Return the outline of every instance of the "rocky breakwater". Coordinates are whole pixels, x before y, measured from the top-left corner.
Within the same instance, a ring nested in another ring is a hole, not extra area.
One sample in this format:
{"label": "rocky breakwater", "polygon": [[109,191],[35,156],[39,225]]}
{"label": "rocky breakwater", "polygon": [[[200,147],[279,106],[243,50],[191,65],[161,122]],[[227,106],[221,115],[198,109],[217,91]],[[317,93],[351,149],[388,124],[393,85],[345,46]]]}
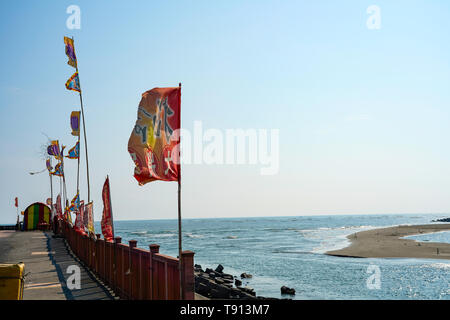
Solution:
{"label": "rocky breakwater", "polygon": [[440,219],[432,220],[432,222],[450,222],[450,218],[444,218]]}
{"label": "rocky breakwater", "polygon": [[246,279],[251,278],[251,275],[244,273],[241,275],[241,279],[230,274],[224,273],[224,268],[221,264],[214,270],[207,267],[204,271],[200,265],[194,265],[195,283],[195,292],[211,299],[248,299],[246,300],[267,299],[263,297],[257,297],[254,289],[246,285],[242,286]]}

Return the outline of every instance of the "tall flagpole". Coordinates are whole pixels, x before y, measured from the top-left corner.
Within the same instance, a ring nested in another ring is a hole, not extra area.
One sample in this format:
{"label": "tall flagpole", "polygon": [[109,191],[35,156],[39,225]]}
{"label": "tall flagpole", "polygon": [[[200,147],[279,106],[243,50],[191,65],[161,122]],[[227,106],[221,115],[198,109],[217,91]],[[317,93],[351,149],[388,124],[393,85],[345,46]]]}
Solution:
{"label": "tall flagpole", "polygon": [[63,186],[64,200],[64,209],[65,211],[68,206],[67,191],[66,187],[65,176],[64,159],[63,161],[64,154],[63,156],[63,151],[62,149],[61,155],[62,173]]}
{"label": "tall flagpole", "polygon": [[[60,207],[61,211],[62,216],[63,215],[63,211],[62,213],[64,202],[64,196],[62,190],[62,176],[59,176],[60,180],[60,204],[59,204],[61,208]],[[61,205],[61,199],[62,197],[62,202],[63,202]]]}
{"label": "tall flagpole", "polygon": [[88,155],[87,139],[86,134],[85,121],[82,97],[81,88],[79,94],[80,95],[81,113],[82,115],[83,125],[84,139],[85,143],[86,163],[87,177],[88,197],[88,204],[90,201],[90,187],[89,174]]}
{"label": "tall flagpole", "polygon": [[[90,201],[90,189],[89,174],[88,155],[87,139],[86,134],[85,121],[83,105],[82,94],[80,78],[78,71],[78,61],[76,61],[76,71],[78,75],[78,79],[80,86],[80,90],[79,94],[80,98],[81,111],[83,123],[83,128],[85,145],[86,161],[87,177],[88,197],[88,204]],[[74,40],[73,36],[71,40]]]}
{"label": "tall flagpole", "polygon": [[[178,163],[179,168],[178,173],[178,231],[179,253],[179,266],[180,286],[180,299],[183,299],[183,275],[182,252],[182,235],[181,212],[181,157],[179,152],[179,154],[178,158],[179,165]],[[181,129],[181,81],[179,84],[179,121],[179,132]],[[180,142],[181,144],[181,135],[179,135]]]}
{"label": "tall flagpole", "polygon": [[109,179],[109,175],[107,175],[108,185],[109,201],[110,208],[111,222],[113,238],[114,240],[115,235],[114,231],[113,214],[112,210],[111,195],[111,191]]}
{"label": "tall flagpole", "polygon": [[[51,218],[53,219],[54,212],[53,207],[53,193],[52,178],[52,174],[50,170],[49,173],[50,180],[51,196]],[[50,168],[51,166],[51,156],[50,158]]]}
{"label": "tall flagpole", "polygon": [[17,221],[17,228],[19,231],[19,224],[20,222],[19,215],[18,211],[19,212],[18,206],[18,202],[16,207]]}
{"label": "tall flagpole", "polygon": [[49,173],[50,179],[51,194],[51,198],[50,198],[52,203],[51,204],[51,208],[53,211],[53,192],[52,179],[52,175],[53,174]]}
{"label": "tall flagpole", "polygon": [[[80,162],[80,153],[81,155],[80,148],[80,128],[78,128],[78,156],[77,163],[78,161],[77,168],[77,193],[79,196],[79,180]],[[79,122],[78,125],[79,127]]]}

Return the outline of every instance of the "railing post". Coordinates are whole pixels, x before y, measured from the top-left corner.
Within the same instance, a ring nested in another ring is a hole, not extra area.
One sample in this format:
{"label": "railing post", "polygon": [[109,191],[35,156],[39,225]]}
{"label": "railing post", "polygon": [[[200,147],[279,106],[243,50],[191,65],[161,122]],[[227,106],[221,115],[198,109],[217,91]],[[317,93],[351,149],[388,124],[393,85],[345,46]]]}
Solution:
{"label": "railing post", "polygon": [[121,237],[115,237],[114,240],[114,253],[113,273],[113,279],[114,287],[117,289],[115,290],[120,292],[119,296],[121,293],[121,289],[123,288],[118,288],[118,284],[117,265],[117,245],[121,243]]}
{"label": "railing post", "polygon": [[143,279],[142,271],[143,267],[142,258],[143,253],[141,251],[139,254],[139,258],[138,277],[138,282],[136,283],[139,283],[138,298],[139,300],[143,300],[143,284],[144,286]]}
{"label": "railing post", "polygon": [[132,253],[133,249],[137,247],[137,240],[130,240],[129,243],[129,258],[128,256],[129,262],[129,275],[128,273],[129,279],[129,295],[130,299],[133,299],[133,289],[132,285],[133,281],[131,280],[137,275],[133,273]]}
{"label": "railing post", "polygon": [[166,260],[164,263],[164,292],[165,300],[168,300],[169,289],[168,284],[168,264]]}
{"label": "railing post", "polygon": [[98,274],[99,270],[98,261],[98,254],[99,254],[98,250],[99,242],[97,242],[101,239],[101,235],[100,234],[96,234],[96,241],[94,242],[94,246],[93,259],[94,259],[93,263],[93,267],[96,273]]}
{"label": "railing post", "polygon": [[107,270],[106,259],[106,239],[103,239],[102,243],[103,245],[103,250],[102,248],[103,255],[102,253],[103,267],[103,275],[102,277],[103,281],[107,282],[107,273],[106,268]]}
{"label": "railing post", "polygon": [[194,252],[190,251],[182,251],[181,256],[182,254],[182,276],[183,286],[182,297],[179,299],[186,300],[195,300],[195,291],[194,268]]}
{"label": "railing post", "polygon": [[136,248],[137,244],[137,240],[130,240],[129,243],[130,248]]}
{"label": "railing post", "polygon": [[153,278],[154,270],[153,255],[160,252],[159,251],[160,246],[156,244],[152,244],[148,247],[150,248],[149,261],[150,271],[149,269],[150,275],[149,274],[150,282],[150,299],[153,300],[154,298],[154,285]]}

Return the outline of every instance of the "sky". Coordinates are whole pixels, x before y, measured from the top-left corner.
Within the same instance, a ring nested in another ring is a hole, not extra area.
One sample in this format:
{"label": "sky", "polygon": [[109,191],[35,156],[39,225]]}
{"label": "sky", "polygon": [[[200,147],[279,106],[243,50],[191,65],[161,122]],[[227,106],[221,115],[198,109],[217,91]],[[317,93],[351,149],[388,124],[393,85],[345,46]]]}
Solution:
{"label": "sky", "polygon": [[[101,220],[102,208],[101,191],[106,175],[110,177],[113,215],[116,220],[149,219],[175,219],[177,215],[177,182],[153,182],[139,187],[133,176],[134,165],[127,151],[127,143],[135,122],[141,94],[151,88],[182,85],[182,127],[192,131],[195,121],[201,121],[203,129],[279,129],[279,172],[273,175],[261,175],[259,164],[210,165],[206,164],[183,164],[182,169],[182,217],[188,218],[315,215],[324,214],[444,213],[450,212],[450,150],[448,146],[450,111],[450,41],[450,2],[445,0],[421,1],[263,1],[30,1],[2,1],[0,13],[0,223],[16,223],[15,197],[19,197],[19,212],[35,201],[44,202],[50,195],[50,180],[47,173],[29,175],[46,167],[42,149],[50,137],[71,148],[77,140],[71,134],[69,119],[71,111],[79,109],[79,95],[65,89],[64,84],[75,70],[67,65],[63,36],[74,37],[84,103],[89,154],[90,181],[95,220]],[[65,160],[68,197],[76,194],[76,160]],[[80,29],[68,29],[66,8],[77,4],[81,11]],[[367,8],[373,4],[380,9],[380,29],[369,29]],[[81,198],[87,198],[84,145],[81,145]],[[59,180],[53,178],[54,196],[59,192]]]}

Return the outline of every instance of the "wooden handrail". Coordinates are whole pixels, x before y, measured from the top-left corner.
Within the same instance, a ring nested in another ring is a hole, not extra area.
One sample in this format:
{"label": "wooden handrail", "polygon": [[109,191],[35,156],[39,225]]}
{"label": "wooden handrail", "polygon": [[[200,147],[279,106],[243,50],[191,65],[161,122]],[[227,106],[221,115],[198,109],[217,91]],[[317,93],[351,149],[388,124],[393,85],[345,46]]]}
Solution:
{"label": "wooden handrail", "polygon": [[193,259],[194,253],[190,251],[182,251],[183,260],[182,273],[183,288],[182,297],[180,297],[180,286],[178,274],[179,266],[179,259],[174,257],[159,253],[159,245],[154,244],[150,245],[148,250],[137,247],[137,241],[131,240],[129,245],[121,243],[121,238],[117,237],[112,241],[106,241],[98,234],[93,238],[77,233],[67,222],[62,222],[58,232],[64,236],[71,249],[78,258],[100,278],[112,288],[123,299],[194,299],[194,282]]}

